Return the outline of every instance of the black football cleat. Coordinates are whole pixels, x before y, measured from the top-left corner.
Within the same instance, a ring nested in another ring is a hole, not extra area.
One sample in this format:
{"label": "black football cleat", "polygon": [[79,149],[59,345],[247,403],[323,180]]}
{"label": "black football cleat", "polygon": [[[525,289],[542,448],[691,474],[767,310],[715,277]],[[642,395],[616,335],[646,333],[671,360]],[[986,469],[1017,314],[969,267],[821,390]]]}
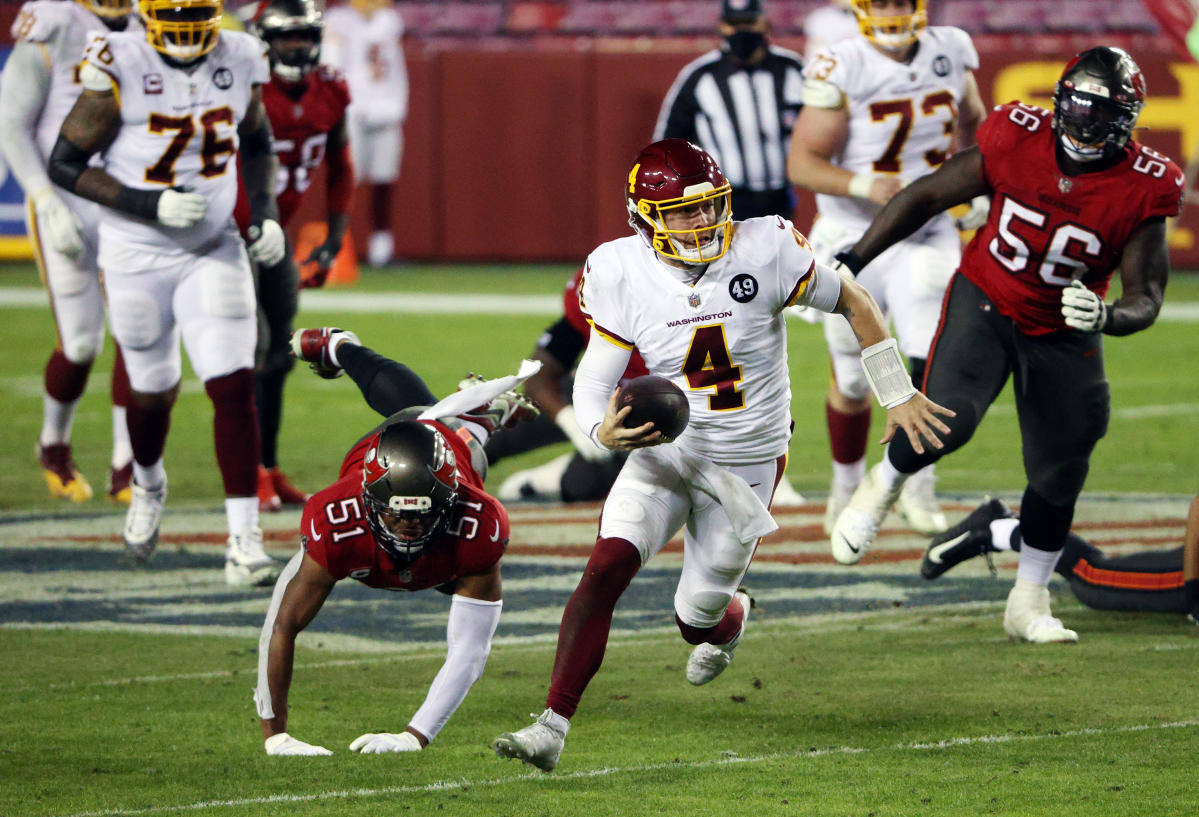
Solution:
{"label": "black football cleat", "polygon": [[1012,511],[1000,499],[988,499],[960,522],[933,538],[923,558],[920,570],[922,576],[930,580],[935,579],[954,566],[970,558],[995,551],[992,542],[990,523],[995,520],[1013,517]]}

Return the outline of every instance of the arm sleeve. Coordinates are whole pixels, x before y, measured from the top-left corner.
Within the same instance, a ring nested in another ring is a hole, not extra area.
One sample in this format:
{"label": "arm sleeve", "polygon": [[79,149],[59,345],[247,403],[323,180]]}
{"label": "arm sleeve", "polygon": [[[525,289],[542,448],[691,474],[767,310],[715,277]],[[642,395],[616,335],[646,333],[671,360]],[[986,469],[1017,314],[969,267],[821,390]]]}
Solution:
{"label": "arm sleeve", "polygon": [[11,171],[27,194],[31,196],[51,184],[46,172],[46,161],[37,146],[33,135],[51,84],[50,70],[44,46],[20,40],[15,45],[0,77],[0,148]]}
{"label": "arm sleeve", "polygon": [[572,397],[577,422],[581,430],[602,448],[595,436],[595,431],[604,418],[610,396],[625,371],[632,353],[630,349],[615,345],[602,334],[592,329],[590,340],[576,371]]}
{"label": "arm sleeve", "polygon": [[502,608],[502,601],[487,601],[456,595],[452,599],[447,625],[447,653],[445,662],[430,686],[426,698],[408,725],[432,741],[463,701],[473,683],[482,675]]}
{"label": "arm sleeve", "polygon": [[839,299],[841,290],[841,280],[839,275],[832,269],[816,263],[809,274],[800,282],[796,296],[789,304],[806,305],[823,312],[832,313],[835,309]]}
{"label": "arm sleeve", "polygon": [[283,569],[275,586],[260,635],[258,654],[258,677],[257,687],[254,691],[254,699],[259,717],[268,720],[275,717],[270,691],[268,674],[270,646],[274,624],[287,586],[297,573],[304,556],[304,550],[299,550]]}

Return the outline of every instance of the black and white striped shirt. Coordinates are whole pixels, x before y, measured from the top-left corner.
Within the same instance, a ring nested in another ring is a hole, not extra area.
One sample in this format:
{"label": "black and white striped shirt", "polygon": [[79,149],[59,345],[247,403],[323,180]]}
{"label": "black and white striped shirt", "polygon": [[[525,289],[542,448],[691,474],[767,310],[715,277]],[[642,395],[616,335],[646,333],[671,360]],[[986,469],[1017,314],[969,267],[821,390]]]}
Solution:
{"label": "black and white striped shirt", "polygon": [[734,190],[734,216],[739,219],[775,213],[789,217],[791,213],[768,207],[772,212],[751,212],[771,200],[782,198],[795,203],[786,170],[790,134],[802,103],[802,61],[796,52],[770,45],[764,61],[748,68],[734,57],[718,49],[706,53],[683,68],[667,94],[654,131],[654,141],[666,138],[684,138],[702,147],[717,161]]}

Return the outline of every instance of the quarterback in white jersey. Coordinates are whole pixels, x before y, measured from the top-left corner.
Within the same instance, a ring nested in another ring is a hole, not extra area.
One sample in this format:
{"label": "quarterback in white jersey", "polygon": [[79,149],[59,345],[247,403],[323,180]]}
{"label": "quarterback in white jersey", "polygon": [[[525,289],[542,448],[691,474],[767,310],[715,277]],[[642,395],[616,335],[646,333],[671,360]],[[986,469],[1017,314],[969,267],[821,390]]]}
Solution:
{"label": "quarterback in white jersey", "polygon": [[[953,151],[974,145],[974,132],[986,114],[972,73],[979,61],[968,34],[954,27],[927,27],[924,0],[853,0],[863,36],[844,39],[819,52],[805,68],[804,108],[797,122],[790,149],[789,172],[792,182],[815,192],[819,215],[810,235],[819,260],[829,265],[855,242],[889,198],[906,184],[934,171]],[[858,278],[893,321],[901,351],[910,359],[914,381],[921,383],[945,288],[960,259],[961,243],[953,220],[946,212],[865,268]],[[869,390],[859,359],[860,345],[846,322],[837,316],[823,320],[833,371],[827,404],[827,417],[834,467],[825,522],[827,532],[865,474],[870,415]],[[914,529],[926,534],[940,533],[948,526],[934,494],[932,467],[906,483],[897,507]],[[985,219],[989,201],[980,196],[961,226],[976,227]]]}
{"label": "quarterback in white jersey", "polygon": [[110,207],[100,227],[98,252],[114,335],[124,351],[133,395],[127,417],[134,457],[132,496],[124,527],[125,548],[136,560],[147,561],[155,548],[167,486],[162,460],[171,409],[181,381],[180,338],[213,403],[216,452],[224,483],[229,533],[224,576],[230,584],[271,584],[278,573],[275,563],[263,551],[257,499],[258,430],[254,411],[253,374],[256,328],[254,289],[247,250],[232,219],[240,164],[251,212],[249,255],[269,266],[280,261],[286,247],[271,190],[274,170],[270,128],[261,99],[261,86],[269,77],[264,43],[245,33],[220,30],[221,0],[139,0],[144,32],[99,34],[90,41],[79,72],[83,91],[64,121],[50,157],[49,176],[60,188]]}
{"label": "quarterback in white jersey", "polygon": [[347,118],[353,162],[361,180],[370,184],[371,196],[372,232],[368,245],[368,262],[373,266],[382,266],[392,259],[394,244],[390,221],[390,188],[399,176],[403,145],[402,125],[407,116],[409,100],[409,82],[401,41],[404,31],[402,19],[392,0],[351,0],[348,4],[329,9],[325,15],[325,43],[322,59],[345,74],[351,97]]}
{"label": "quarterback in white jersey", "polygon": [[[573,399],[579,427],[602,447],[631,451],[605,502],[596,547],[564,613],[545,712],[532,725],[496,738],[494,750],[548,771],[555,766],[582,693],[600,665],[615,604],[641,565],[653,557],[680,528],[684,529],[683,567],[673,604],[683,640],[694,645],[685,675],[693,685],[709,683],[729,665],[746,623],[751,600],[740,586],[760,537],[777,528],[767,509],[783,470],[790,434],[790,397],[783,309],[794,303],[845,316],[860,337],[877,396],[888,409],[888,437],[901,427],[916,446],[922,437],[939,448],[944,425],[934,414],[950,414],[915,391],[879,310],[863,286],[816,262],[807,241],[785,219],[775,216],[732,222],[730,185],[713,159],[699,147],[678,138],[653,143],[638,155],[627,178],[626,201],[635,235],[604,244],[590,255],[580,291],[580,305],[592,324],[591,339],[576,372]],[[691,412],[687,430],[671,445],[651,423],[629,429],[623,425],[631,407],[618,408],[618,384],[634,347],[643,356],[650,373],[670,379],[688,395]]]}
{"label": "quarterback in white jersey", "polygon": [[[8,164],[26,192],[28,233],[41,276],[50,294],[58,341],[44,371],[43,424],[39,439],[39,458],[47,485],[54,496],[81,503],[92,496],[91,486],[75,465],[71,445],[71,425],[91,368],[104,342],[104,306],[96,257],[101,206],[53,187],[47,174],[47,160],[62,122],[81,92],[77,66],[90,35],[129,27],[132,0],[80,0],[76,2],[26,1],[11,28],[15,44],[0,81],[0,146]],[[112,371],[112,425],[114,438],[107,495],[117,501],[129,502],[132,465],[124,408],[128,399],[128,382],[118,346]]]}

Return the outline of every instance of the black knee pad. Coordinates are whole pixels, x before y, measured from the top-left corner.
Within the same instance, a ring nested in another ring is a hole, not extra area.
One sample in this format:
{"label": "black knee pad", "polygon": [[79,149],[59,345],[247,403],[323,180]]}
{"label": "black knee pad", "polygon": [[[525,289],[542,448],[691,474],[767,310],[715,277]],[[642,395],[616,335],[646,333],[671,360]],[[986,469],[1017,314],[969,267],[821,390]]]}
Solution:
{"label": "black knee pad", "polygon": [[1042,495],[1030,485],[1026,489],[1022,499],[1020,510],[1020,528],[1023,545],[1051,552],[1060,550],[1069,532],[1074,512],[1073,498],[1067,505],[1057,504],[1048,498]]}
{"label": "black knee pad", "polygon": [[950,429],[951,433],[947,435],[939,435],[945,447],[938,450],[926,442],[924,454],[917,454],[903,431],[897,430],[888,450],[888,456],[894,466],[903,473],[913,473],[961,447],[970,440],[982,417],[982,410],[969,400],[951,399],[940,400],[940,404],[956,412],[956,417],[939,417]]}

